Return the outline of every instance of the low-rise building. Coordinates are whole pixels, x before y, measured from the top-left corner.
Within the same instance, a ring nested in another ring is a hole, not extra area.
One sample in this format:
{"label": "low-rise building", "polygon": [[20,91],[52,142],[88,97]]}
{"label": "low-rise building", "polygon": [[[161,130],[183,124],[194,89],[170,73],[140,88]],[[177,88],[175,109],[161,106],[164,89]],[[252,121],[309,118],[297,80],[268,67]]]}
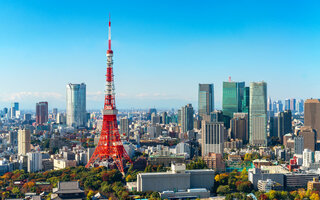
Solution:
{"label": "low-rise building", "polygon": [[312,181],[308,181],[307,185],[307,189],[311,191],[320,191],[320,185],[319,178],[313,178],[313,179]]}

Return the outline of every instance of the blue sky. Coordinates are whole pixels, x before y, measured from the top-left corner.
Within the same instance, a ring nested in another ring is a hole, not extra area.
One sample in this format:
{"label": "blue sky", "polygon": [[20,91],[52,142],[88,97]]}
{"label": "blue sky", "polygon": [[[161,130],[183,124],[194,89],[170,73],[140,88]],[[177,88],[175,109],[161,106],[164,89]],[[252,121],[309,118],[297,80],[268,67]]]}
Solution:
{"label": "blue sky", "polygon": [[146,108],[154,106],[158,108],[176,108],[190,102],[197,108],[197,95],[198,83],[215,83],[215,100],[217,107],[221,107],[222,84],[230,75],[234,81],[266,81],[268,85],[268,96],[274,99],[319,97],[320,85],[318,79],[320,72],[320,15],[319,11],[320,3],[316,1],[209,1],[116,1],[28,0],[2,0],[0,4],[0,73],[1,77],[0,92],[0,107],[9,106],[11,101],[19,101],[22,109],[34,108],[36,102],[45,100],[49,102],[49,107],[65,108],[65,87],[67,83],[78,83],[85,82],[87,86],[87,109],[102,108],[106,66],[107,32],[108,16],[111,12],[114,59],[114,67],[118,108]]}

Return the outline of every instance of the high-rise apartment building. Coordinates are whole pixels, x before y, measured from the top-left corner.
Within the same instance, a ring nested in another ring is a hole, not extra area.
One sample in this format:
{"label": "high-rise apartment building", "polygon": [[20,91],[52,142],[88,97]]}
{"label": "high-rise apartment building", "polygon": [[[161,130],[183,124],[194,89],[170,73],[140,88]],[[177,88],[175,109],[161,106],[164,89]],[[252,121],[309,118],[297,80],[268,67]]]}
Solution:
{"label": "high-rise apartment building", "polygon": [[181,131],[182,133],[186,133],[188,131],[193,130],[194,126],[193,128],[194,123],[193,116],[194,112],[193,108],[191,104],[187,104],[187,105],[182,107],[181,110]]}
{"label": "high-rise apartment building", "polygon": [[125,136],[127,136],[128,138],[129,134],[129,119],[126,117],[124,117],[120,119],[120,135]]}
{"label": "high-rise apartment building", "polygon": [[320,103],[319,99],[307,99],[304,104],[304,124],[305,126],[309,126],[317,132],[317,139],[320,139]]}
{"label": "high-rise apartment building", "polygon": [[72,127],[78,128],[79,127],[85,127],[86,125],[86,86],[84,83],[78,84],[71,84],[71,83],[66,86],[66,95],[67,105],[66,114],[67,122],[67,126]]}
{"label": "high-rise apartment building", "polygon": [[222,122],[210,122],[203,120],[202,123],[202,132],[201,130],[202,138],[201,142],[202,152],[202,157],[206,156],[208,153],[212,153],[223,154],[224,148],[224,123]]}
{"label": "high-rise apartment building", "polygon": [[254,82],[250,83],[250,87],[249,120],[249,131],[250,143],[253,145],[262,146],[266,146],[267,144],[267,84],[264,82]]}
{"label": "high-rise apartment building", "polygon": [[30,130],[28,129],[20,129],[18,132],[18,154],[21,155],[26,155],[29,151],[30,153],[30,149],[31,139]]}
{"label": "high-rise apartment building", "polygon": [[48,102],[40,102],[36,104],[36,123],[39,124],[44,124],[48,122]]}
{"label": "high-rise apartment building", "polygon": [[210,115],[210,114],[214,109],[214,85],[212,84],[199,84],[198,101],[198,108],[199,116],[202,117],[205,115]]}
{"label": "high-rise apartment building", "polygon": [[244,82],[233,82],[229,81],[231,82],[223,82],[223,109],[224,119],[226,128],[230,128],[230,120],[233,116],[233,113],[240,112],[241,112],[244,92],[245,84]]}

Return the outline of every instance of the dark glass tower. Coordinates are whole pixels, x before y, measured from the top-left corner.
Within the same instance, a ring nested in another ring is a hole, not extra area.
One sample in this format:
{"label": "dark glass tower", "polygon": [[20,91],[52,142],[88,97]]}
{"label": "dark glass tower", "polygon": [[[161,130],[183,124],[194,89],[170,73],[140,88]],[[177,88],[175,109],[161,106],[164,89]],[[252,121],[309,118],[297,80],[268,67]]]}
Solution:
{"label": "dark glass tower", "polygon": [[199,115],[202,119],[205,115],[207,116],[211,114],[211,113],[214,109],[214,85],[212,84],[199,84],[198,103],[198,109]]}

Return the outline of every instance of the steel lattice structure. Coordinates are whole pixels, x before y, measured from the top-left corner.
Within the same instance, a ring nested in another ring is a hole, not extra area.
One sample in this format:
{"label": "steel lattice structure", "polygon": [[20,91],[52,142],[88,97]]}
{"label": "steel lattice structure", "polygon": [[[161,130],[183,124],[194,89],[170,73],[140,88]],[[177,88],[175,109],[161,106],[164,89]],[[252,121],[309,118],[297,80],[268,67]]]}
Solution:
{"label": "steel lattice structure", "polygon": [[108,161],[113,160],[121,173],[124,173],[124,167],[123,165],[126,160],[131,163],[131,160],[124,148],[121,140],[118,128],[117,119],[117,111],[115,103],[114,81],[113,68],[113,52],[111,49],[111,22],[109,19],[109,38],[107,54],[107,71],[106,76],[105,99],[104,108],[102,112],[103,116],[103,120],[102,129],[98,144],[86,167],[90,167],[92,165],[96,162],[101,161]]}

